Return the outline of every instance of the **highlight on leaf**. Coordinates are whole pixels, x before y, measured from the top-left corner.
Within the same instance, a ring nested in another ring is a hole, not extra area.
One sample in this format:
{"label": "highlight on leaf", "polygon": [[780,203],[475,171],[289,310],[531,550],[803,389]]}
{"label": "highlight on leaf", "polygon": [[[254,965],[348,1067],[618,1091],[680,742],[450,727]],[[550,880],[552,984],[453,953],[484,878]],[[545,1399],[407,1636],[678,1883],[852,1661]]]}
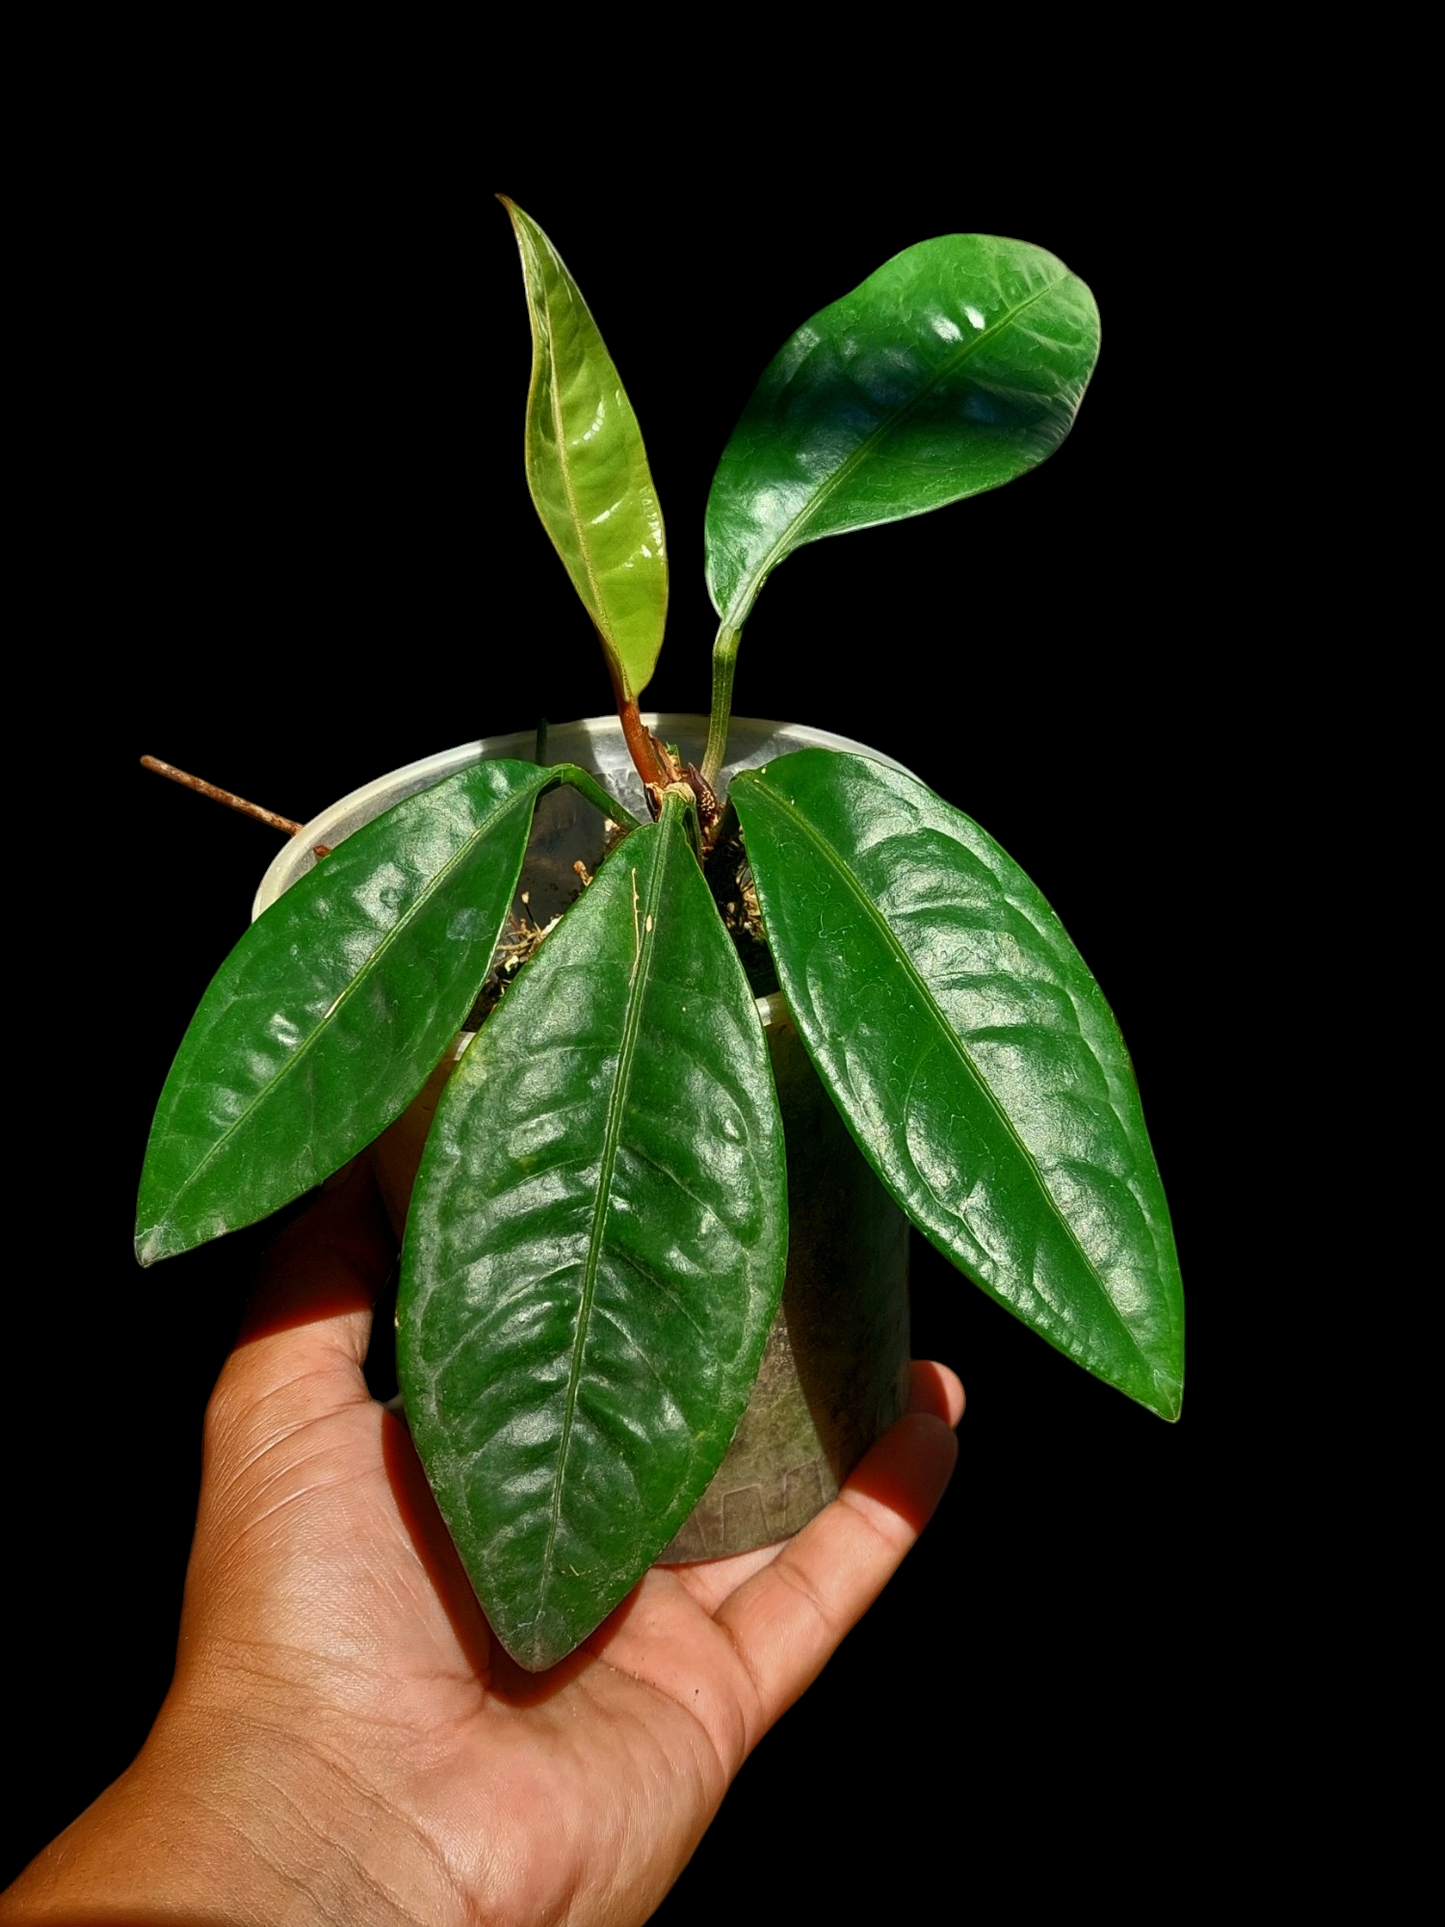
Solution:
{"label": "highlight on leaf", "polygon": [[536,510],[598,632],[619,702],[634,703],[652,676],[665,628],[668,576],[663,520],[635,413],[582,293],[544,231],[506,197],[500,197],[511,218],[521,257],[533,339],[533,358],[526,416],[526,474]]}
{"label": "highlight on leaf", "polygon": [[706,564],[709,589],[725,633],[739,631],[771,569],[797,548],[825,536],[912,516],[999,486],[1041,462],[1061,444],[1072,423],[1099,352],[1099,315],[1089,288],[1049,251],[1026,243],[985,235],[948,235],[908,248],[796,330],[769,364],[726,446],[711,488],[706,514]]}

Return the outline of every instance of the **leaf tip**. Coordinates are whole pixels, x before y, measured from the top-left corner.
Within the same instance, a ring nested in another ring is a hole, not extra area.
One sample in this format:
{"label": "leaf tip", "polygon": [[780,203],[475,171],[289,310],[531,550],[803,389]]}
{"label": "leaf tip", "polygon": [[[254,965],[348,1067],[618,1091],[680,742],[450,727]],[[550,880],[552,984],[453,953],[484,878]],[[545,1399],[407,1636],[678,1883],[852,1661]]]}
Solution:
{"label": "leaf tip", "polygon": [[523,243],[524,226],[526,218],[513,200],[505,194],[499,193],[495,196],[506,212],[516,240],[520,248]]}
{"label": "leaf tip", "polygon": [[142,1268],[147,1268],[157,1261],[173,1254],[174,1247],[169,1238],[170,1227],[167,1221],[163,1220],[149,1227],[138,1223],[134,1246],[137,1261]]}
{"label": "leaf tip", "polygon": [[1153,1396],[1149,1402],[1153,1410],[1168,1423],[1177,1423],[1182,1413],[1183,1391],[1182,1378],[1156,1370],[1153,1379]]}

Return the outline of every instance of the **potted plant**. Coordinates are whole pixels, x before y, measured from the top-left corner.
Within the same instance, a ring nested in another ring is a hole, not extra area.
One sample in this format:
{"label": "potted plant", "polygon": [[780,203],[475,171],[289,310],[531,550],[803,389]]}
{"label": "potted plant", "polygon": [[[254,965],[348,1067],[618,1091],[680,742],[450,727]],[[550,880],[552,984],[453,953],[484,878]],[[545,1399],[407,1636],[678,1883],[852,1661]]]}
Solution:
{"label": "potted plant", "polygon": [[506,921],[538,798],[570,787],[624,833],[485,1021],[440,1102],[407,1231],[399,1312],[401,1369],[412,1428],[442,1509],[500,1638],[526,1666],[551,1665],[590,1631],[672,1538],[714,1474],[747,1402],[782,1287],[786,1248],[785,1154],[763,1036],[727,918],[764,949],[817,1074],[881,1183],[941,1251],[1053,1344],[1164,1417],[1177,1417],[1182,1369],[1181,1301],[1168,1219],[1121,1039],[1097,987],[1036,889],[979,828],[904,772],[865,757],[808,749],[720,783],[742,627],[773,567],[804,543],[986,492],[1042,461],[1068,433],[1098,350],[1089,291],[1053,257],[1023,244],[960,235],[911,247],[795,333],[769,366],[723,455],[707,510],[709,587],[719,616],[710,725],[697,762],[646,728],[638,701],[658,657],[668,587],[661,519],[635,419],[580,293],[540,228],[512,208],[535,331],[526,456],[535,503],[599,634],[647,810],[630,811],[578,764],[515,758],[479,763],[410,799],[333,850],[244,937],[205,997],[162,1095],[143,1178],[137,1250],[147,1263],[272,1212],[370,1142],[408,1105],[468,1015]]}

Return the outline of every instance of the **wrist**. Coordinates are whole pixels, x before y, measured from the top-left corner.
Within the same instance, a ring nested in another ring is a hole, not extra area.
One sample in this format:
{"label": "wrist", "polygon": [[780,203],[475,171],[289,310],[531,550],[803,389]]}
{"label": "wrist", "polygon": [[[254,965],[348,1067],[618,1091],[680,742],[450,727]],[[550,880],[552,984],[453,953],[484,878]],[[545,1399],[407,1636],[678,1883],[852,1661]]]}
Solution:
{"label": "wrist", "polygon": [[108,1924],[134,1920],[219,1927],[262,1921],[269,1927],[314,1927],[318,1920],[344,1920],[358,1927],[396,1927],[425,1918],[392,1885],[372,1877],[347,1837],[359,1822],[372,1842],[386,1834],[364,1811],[367,1805],[312,1750],[302,1755],[290,1737],[261,1721],[183,1708],[168,1700],[138,1758],[21,1876],[0,1902],[0,1927],[52,1922]]}

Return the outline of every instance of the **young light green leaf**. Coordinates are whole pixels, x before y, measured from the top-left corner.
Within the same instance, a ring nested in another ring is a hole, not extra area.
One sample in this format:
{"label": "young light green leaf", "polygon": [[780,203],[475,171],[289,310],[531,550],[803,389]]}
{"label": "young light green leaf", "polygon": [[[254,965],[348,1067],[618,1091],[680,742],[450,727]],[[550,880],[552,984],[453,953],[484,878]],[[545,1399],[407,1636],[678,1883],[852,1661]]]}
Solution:
{"label": "young light green leaf", "polygon": [[1052,1344],[1164,1417],[1178,1417],[1183,1375],[1183,1301],[1169,1217],[1126,1049],[1104,997],[1054,914],[1021,869],[975,824],[908,775],[855,756],[810,749],[736,776],[731,787],[777,969],[808,1051],[865,1154],[907,1214],[950,1259]]}
{"label": "young light green leaf", "polygon": [[667,607],[668,579],[663,522],[636,417],[586,303],[548,237],[523,211],[501,196],[511,218],[521,254],[533,336],[533,364],[527,405],[526,471],[536,509],[598,631],[619,696],[635,700],[651,678],[662,640]]}
{"label": "young light green leaf", "polygon": [[1098,354],[1098,313],[1090,290],[1053,255],[1030,244],[989,236],[953,234],[910,247],[798,329],[770,363],[724,451],[706,506],[706,552],[709,589],[726,633],[739,630],[769,572],[793,550],[820,537],[911,516],[998,486],[1047,458],[1068,433]]}
{"label": "young light green leaf", "polygon": [[376,1137],[410,1102],[464,1020],[486,970],[513,897],[537,796],[568,771],[499,760],[477,764],[404,801],[346,839],[251,925],[214,978],[183,1040],[156,1110],[141,1183],[136,1249],[144,1265],[264,1217],[319,1182]]}
{"label": "young light green leaf", "polygon": [[398,1369],[413,1434],[443,1515],[498,1637],[520,1663],[534,1670],[556,1663],[593,1629],[667,1545],[716,1470],[749,1397],[782,1285],[786,1253],[786,1182],[776,1096],[754,1001],[683,831],[683,805],[670,794],[660,822],[632,833],[607,860],[580,902],[546,940],[468,1049],[437,1110],[409,1219],[398,1311]]}

